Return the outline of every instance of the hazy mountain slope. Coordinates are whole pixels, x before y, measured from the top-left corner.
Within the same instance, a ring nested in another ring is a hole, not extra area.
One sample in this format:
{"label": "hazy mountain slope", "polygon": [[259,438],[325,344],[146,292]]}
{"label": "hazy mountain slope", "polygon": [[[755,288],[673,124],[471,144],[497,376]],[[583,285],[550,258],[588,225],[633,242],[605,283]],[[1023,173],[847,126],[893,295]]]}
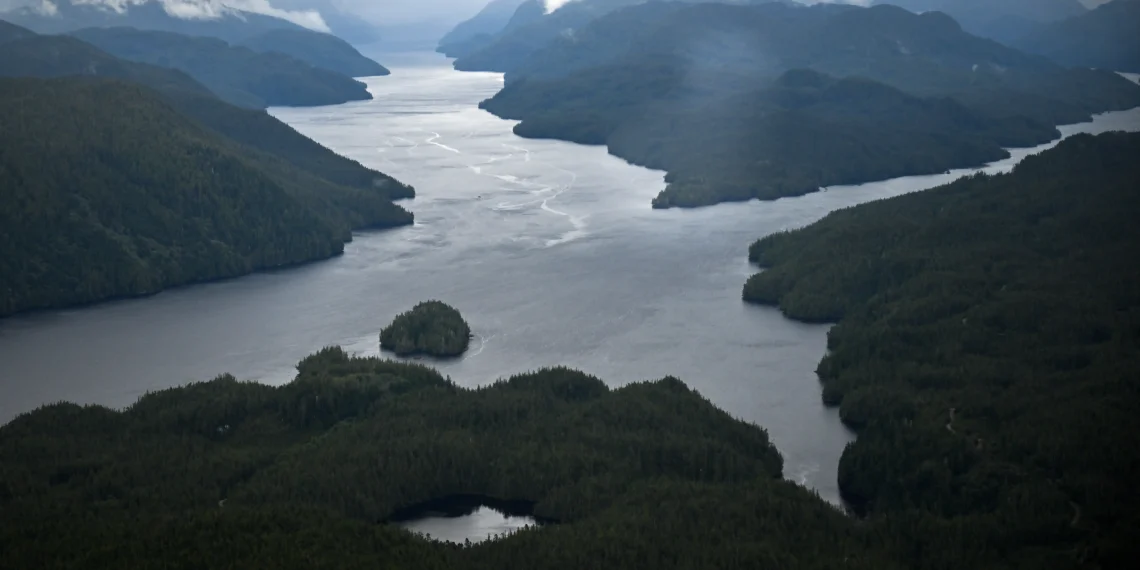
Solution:
{"label": "hazy mountain slope", "polygon": [[440,39],[438,51],[451,56],[458,56],[463,50],[459,45],[468,44],[479,37],[488,38],[504,29],[516,11],[526,0],[492,0],[482,10],[472,17],[458,24]]}
{"label": "hazy mountain slope", "polygon": [[391,74],[388,69],[363,55],[347,42],[333,35],[302,29],[276,29],[248,37],[237,43],[257,51],[268,52],[279,52],[309,63],[314,66],[330,70],[351,77],[382,76]]}
{"label": "hazy mountain slope", "polygon": [[1140,0],[1114,0],[1080,16],[1050,24],[1016,41],[1013,45],[1025,51],[1043,55],[1063,64],[1129,72],[1140,72],[1140,13]]}
{"label": "hazy mountain slope", "polygon": [[889,4],[899,6],[914,12],[940,11],[950,15],[971,33],[1005,42],[1011,41],[1041,24],[1083,15],[1088,9],[1078,0],[874,0],[873,4]]}
{"label": "hazy mountain slope", "polygon": [[531,53],[558,37],[572,38],[575,30],[616,9],[641,3],[645,0],[581,0],[567,4],[555,12],[546,15],[542,0],[529,0],[520,6],[506,27],[483,46],[460,56],[455,63],[455,68],[464,71],[510,71],[527,59]]}
{"label": "hazy mountain slope", "polygon": [[0,43],[11,41],[34,36],[35,33],[25,28],[11,23],[4,20],[0,20]]}
{"label": "hazy mountain slope", "polygon": [[166,32],[137,30],[132,28],[91,28],[76,31],[71,34],[117,57],[129,60],[183,70],[228,102],[246,107],[329,105],[372,98],[365,86],[349,77],[324,69],[276,52],[259,53],[248,48],[230,45],[219,39],[187,36]]}
{"label": "hazy mountain slope", "polygon": [[102,79],[79,77],[47,80],[27,78],[0,79],[0,191],[3,195],[3,261],[0,315],[154,292],[174,285],[239,275],[256,270],[324,258],[340,252],[352,227],[381,227],[410,223],[411,215],[389,202],[384,194],[340,187],[298,171],[278,159],[243,147],[177,113],[163,98],[143,86]]}

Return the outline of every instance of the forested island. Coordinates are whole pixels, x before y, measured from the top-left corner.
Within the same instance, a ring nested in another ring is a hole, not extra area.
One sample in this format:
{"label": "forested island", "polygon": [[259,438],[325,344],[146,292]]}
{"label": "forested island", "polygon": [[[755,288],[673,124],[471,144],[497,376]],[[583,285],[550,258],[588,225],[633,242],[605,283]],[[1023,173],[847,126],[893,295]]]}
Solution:
{"label": "forested island", "polygon": [[408,356],[421,354],[438,357],[452,357],[461,355],[468,348],[471,331],[469,325],[462,317],[458,310],[440,301],[428,301],[419,303],[412,309],[400,314],[386,327],[380,332],[380,347],[402,356]]}
{"label": "forested island", "polygon": [[968,177],[940,188],[841,210],[806,228],[761,239],[750,248],[750,259],[769,268],[748,280],[743,294],[746,301],[778,305],[789,317],[809,321],[839,321],[829,334],[828,353],[818,367],[824,398],[860,436],[841,456],[839,482],[844,499],[869,520],[914,520],[915,528],[907,534],[954,532],[967,545],[987,543],[1007,553],[1010,567],[1124,567],[1135,559],[1140,522],[1140,402],[1135,375],[1140,368],[1140,270],[1131,260],[1140,259],[1140,161],[1140,134],[1074,135],[1052,150],[1026,159],[1007,175]]}
{"label": "forested island", "polygon": [[894,6],[860,7],[830,4],[807,7],[775,3],[739,5],[648,2],[590,17],[586,8],[606,4],[596,0],[565,8],[509,35],[522,41],[523,31],[572,17],[583,19],[572,35],[547,37],[539,47],[494,57],[490,50],[479,52],[489,68],[507,72],[506,88],[480,106],[501,117],[521,121],[514,129],[521,136],[607,145],[611,153],[641,165],[668,171],[666,188],[654,201],[654,207],[693,207],[721,202],[796,196],[832,186],[974,166],[1007,156],[1006,147],[1037,145],[1059,136],[1053,125],[1085,121],[1094,113],[1140,106],[1140,88],[1111,72],[1068,68],[967,33],[943,13],[915,14]]}
{"label": "forested island", "polygon": [[414,196],[413,188],[334,153],[261,111],[233,106],[181,71],[118,59],[72,36],[42,36],[0,21],[0,134],[4,151],[0,156],[0,196],[6,205],[0,212],[0,250],[0,315],[155,293],[171,286],[241,275],[252,271],[316,260],[339,254],[352,231],[412,224],[413,216],[391,200]]}

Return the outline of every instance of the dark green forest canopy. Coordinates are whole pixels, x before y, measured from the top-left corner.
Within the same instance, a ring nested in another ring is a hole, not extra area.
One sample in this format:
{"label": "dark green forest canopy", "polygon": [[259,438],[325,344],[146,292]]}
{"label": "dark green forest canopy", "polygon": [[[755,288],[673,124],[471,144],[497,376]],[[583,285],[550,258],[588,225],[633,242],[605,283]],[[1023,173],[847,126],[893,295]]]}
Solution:
{"label": "dark green forest canopy", "polygon": [[[780,479],[782,460],[761,428],[733,419],[674,378],[613,388],[580,372],[558,368],[520,375],[474,390],[458,388],[431,369],[372,358],[354,358],[333,347],[301,361],[295,381],[278,388],[237,381],[229,377],[149,394],[122,412],[58,403],[21,416],[0,429],[0,547],[13,567],[61,568],[124,566],[206,568],[243,566],[306,567],[493,568],[529,562],[545,568],[646,568],[833,567],[846,557],[854,568],[896,568],[882,547],[870,546],[872,535],[808,492]],[[430,542],[379,522],[402,507],[456,492],[535,501],[537,513],[562,521],[560,525],[525,531],[503,540],[464,549]]]}
{"label": "dark green forest canopy", "polygon": [[383,191],[339,186],[294,167],[279,158],[236,143],[177,113],[157,94],[144,87],[118,81],[89,78],[0,79],[0,230],[0,315],[151,293],[170,286],[244,274],[256,270],[326,258],[341,252],[353,228],[387,227],[411,223],[412,215],[391,203]]}
{"label": "dark green forest canopy", "polygon": [[0,187],[5,203],[0,282],[0,315],[152,293],[174,285],[235,276],[256,270],[321,259],[340,253],[352,230],[389,227],[411,223],[412,215],[390,201],[415,195],[411,187],[332,152],[260,110],[243,109],[226,103],[183,72],[116,58],[72,36],[41,36],[8,24],[0,27],[0,77],[52,77],[60,80],[0,79],[5,105],[0,111],[0,177],[7,181]]}
{"label": "dark green forest canopy", "polygon": [[1052,550],[1058,560],[1024,567],[1068,567],[1083,561],[1093,567],[1125,567],[1135,560],[1140,536],[1140,384],[1140,269],[1135,262],[1140,256],[1140,134],[1114,134],[1073,136],[1054,149],[1026,159],[1011,174],[966,178],[944,187],[839,211],[807,228],[760,239],[750,250],[750,259],[770,268],[750,279],[743,290],[747,301],[778,305],[790,317],[811,321],[839,321],[829,334],[829,353],[818,366],[825,398],[860,435],[841,457],[839,482],[845,498],[873,519],[917,520],[921,529],[972,527],[1016,561],[1032,561]]}
{"label": "dark green forest canopy", "polygon": [[1110,72],[1066,68],[965,33],[943,14],[916,15],[890,5],[867,9],[830,5],[807,8],[773,4],[742,6],[649,3],[610,13],[577,30],[572,39],[554,39],[510,70],[506,88],[481,106],[499,116],[522,121],[514,130],[520,135],[608,145],[611,152],[632,162],[668,171],[668,186],[654,202],[656,207],[697,206],[732,200],[768,199],[809,193],[822,187],[978,165],[1007,155],[1002,147],[1035,145],[1058,135],[1052,125],[1086,120],[1092,113],[1140,106],[1140,88]]}
{"label": "dark green forest canopy", "polygon": [[458,310],[440,301],[428,301],[419,303],[412,309],[400,314],[380,332],[380,347],[392,351],[401,356],[421,354],[440,357],[451,357],[460,355],[467,349],[471,335],[470,327],[462,317]]}
{"label": "dark green forest canopy", "polygon": [[176,110],[224,136],[250,147],[275,156],[310,174],[341,185],[381,191],[393,199],[414,197],[414,191],[411,187],[331,151],[262,111],[237,107],[220,100],[205,87],[181,71],[116,58],[81,40],[68,36],[38,36],[27,30],[9,24],[0,29],[0,77],[62,77],[79,75],[116,78],[148,86],[163,95]]}
{"label": "dark green forest canopy", "polygon": [[246,47],[230,45],[220,39],[188,36],[167,32],[138,30],[131,28],[90,28],[76,31],[71,34],[115,56],[128,60],[181,70],[200,82],[225,101],[243,107],[330,105],[371,98],[365,85],[345,75],[314,66],[290,56],[275,52],[258,52]]}

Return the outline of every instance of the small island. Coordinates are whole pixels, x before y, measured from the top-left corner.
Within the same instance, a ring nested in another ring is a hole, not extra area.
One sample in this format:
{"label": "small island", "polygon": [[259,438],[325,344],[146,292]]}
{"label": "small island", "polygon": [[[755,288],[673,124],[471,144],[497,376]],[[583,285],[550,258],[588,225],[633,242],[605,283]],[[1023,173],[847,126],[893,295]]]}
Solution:
{"label": "small island", "polygon": [[460,355],[467,349],[471,335],[470,328],[456,309],[442,302],[433,300],[419,303],[411,310],[398,315],[391,324],[380,332],[380,345],[382,349],[394,352],[399,356],[426,355],[441,357],[451,357]]}

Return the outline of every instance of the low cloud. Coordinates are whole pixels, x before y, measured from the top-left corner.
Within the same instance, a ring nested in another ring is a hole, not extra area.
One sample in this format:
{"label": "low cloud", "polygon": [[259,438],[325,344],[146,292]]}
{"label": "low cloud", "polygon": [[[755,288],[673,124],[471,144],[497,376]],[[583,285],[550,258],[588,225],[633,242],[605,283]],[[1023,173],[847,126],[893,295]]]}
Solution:
{"label": "low cloud", "polygon": [[564,5],[575,0],[544,0],[545,9],[548,14],[560,8]]}
{"label": "low cloud", "polygon": [[318,9],[284,9],[274,6],[270,0],[0,0],[0,12],[21,7],[28,7],[43,15],[50,16],[59,15],[59,5],[92,6],[122,14],[134,6],[152,3],[159,3],[166,13],[179,19],[216,19],[232,13],[236,10],[277,17],[314,30],[328,32],[329,28]]}

